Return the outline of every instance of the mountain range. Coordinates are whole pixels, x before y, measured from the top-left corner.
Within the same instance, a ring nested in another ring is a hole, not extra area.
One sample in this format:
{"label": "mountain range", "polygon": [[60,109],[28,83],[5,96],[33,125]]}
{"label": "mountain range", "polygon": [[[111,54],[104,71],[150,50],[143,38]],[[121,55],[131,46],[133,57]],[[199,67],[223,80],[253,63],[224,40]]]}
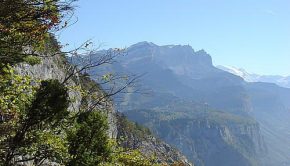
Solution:
{"label": "mountain range", "polygon": [[[189,45],[171,45],[159,46],[150,42],[141,42],[126,48],[126,56],[121,56],[117,59],[118,63],[108,65],[89,72],[93,78],[93,73],[101,73],[105,71],[111,73],[131,73],[144,75],[139,81],[143,89],[148,90],[151,94],[127,93],[122,96],[124,100],[116,105],[117,109],[127,115],[129,119],[146,126],[161,139],[180,150],[190,160],[197,166],[214,166],[218,165],[229,166],[267,166],[290,165],[290,144],[288,140],[290,127],[289,123],[290,113],[290,89],[281,87],[271,83],[257,82],[248,82],[238,75],[213,66],[211,56],[203,50],[196,51]],[[114,51],[114,49],[100,51],[88,57],[95,60],[106,52]]]}

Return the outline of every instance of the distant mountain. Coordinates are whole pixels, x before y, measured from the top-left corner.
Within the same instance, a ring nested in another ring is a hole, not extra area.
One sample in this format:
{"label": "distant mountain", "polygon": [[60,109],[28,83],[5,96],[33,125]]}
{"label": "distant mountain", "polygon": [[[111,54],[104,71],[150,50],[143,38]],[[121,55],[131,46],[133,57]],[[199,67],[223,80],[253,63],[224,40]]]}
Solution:
{"label": "distant mountain", "polygon": [[[268,83],[245,82],[242,77],[244,72],[236,70],[235,74],[220,69],[213,66],[211,56],[203,50],[196,51],[187,45],[169,45],[161,46],[148,42],[141,42],[126,48],[126,55],[117,59],[118,63],[106,66],[107,68],[89,72],[101,74],[103,70],[115,73],[126,73],[145,74],[140,81],[143,88],[150,91],[150,95],[130,94],[124,94],[124,101],[117,105],[118,109],[123,112],[132,120],[145,125],[151,129],[163,140],[176,147],[198,166],[213,166],[217,165],[230,166],[234,165],[249,166],[272,166],[289,164],[290,143],[284,140],[290,128],[287,121],[290,117],[289,109],[290,89],[284,88]],[[97,58],[108,50],[95,53],[90,58]]]}
{"label": "distant mountain", "polygon": [[217,68],[228,72],[241,77],[246,81],[249,82],[263,82],[274,83],[282,87],[289,88],[290,88],[290,76],[286,76],[272,75],[261,75],[248,73],[246,70],[239,68],[233,67],[217,66]]}
{"label": "distant mountain", "polygon": [[[149,101],[156,101],[163,100],[165,95],[184,99],[197,101],[201,103],[207,103],[215,108],[233,112],[238,112],[241,114],[248,111],[248,102],[245,94],[245,90],[243,86],[243,79],[232,74],[216,68],[212,64],[212,58],[204,50],[196,51],[190,46],[186,45],[170,45],[160,46],[147,42],[143,42],[130,46],[127,50],[127,54],[119,59],[121,66],[114,71],[120,71],[120,68],[125,71],[138,74],[147,73],[142,79],[142,84],[152,91],[157,98],[150,98]],[[147,102],[143,104],[145,105],[151,104],[153,102]],[[142,102],[140,100],[136,100],[133,102]],[[141,104],[137,104],[139,109],[140,105]],[[157,97],[161,95],[164,97]]]}

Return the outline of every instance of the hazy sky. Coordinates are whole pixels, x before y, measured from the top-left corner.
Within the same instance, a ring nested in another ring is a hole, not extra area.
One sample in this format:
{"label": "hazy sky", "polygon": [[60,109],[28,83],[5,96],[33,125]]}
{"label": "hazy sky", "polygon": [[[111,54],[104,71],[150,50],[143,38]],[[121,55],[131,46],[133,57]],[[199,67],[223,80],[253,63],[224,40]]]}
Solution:
{"label": "hazy sky", "polygon": [[244,68],[250,72],[261,74],[271,74],[290,75],[290,0],[79,0],[75,15],[78,18],[78,22],[61,33],[60,39],[64,43],[69,43],[76,46],[86,40],[91,39],[97,43],[105,43],[105,48],[112,47],[125,47],[141,41],[150,41],[159,45],[172,44],[178,44],[191,45],[195,50],[204,49],[213,57],[214,64],[219,65],[234,66]]}

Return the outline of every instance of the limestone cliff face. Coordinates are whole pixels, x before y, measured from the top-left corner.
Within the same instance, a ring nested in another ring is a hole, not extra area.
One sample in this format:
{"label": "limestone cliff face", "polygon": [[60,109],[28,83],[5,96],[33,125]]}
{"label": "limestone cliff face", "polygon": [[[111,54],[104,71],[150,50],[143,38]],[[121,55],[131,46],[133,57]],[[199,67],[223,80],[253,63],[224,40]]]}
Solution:
{"label": "limestone cliff face", "polygon": [[[233,165],[240,166],[257,166],[261,164],[257,159],[259,154],[263,153],[264,149],[264,145],[259,133],[259,127],[255,124],[231,124],[225,125],[215,124],[208,121],[199,121],[191,122],[193,121],[181,120],[183,121],[177,122],[173,125],[168,125],[172,129],[165,130],[170,132],[161,133],[161,138],[167,142],[178,147],[185,155],[189,156],[189,159],[195,161],[196,165],[203,166],[213,166],[218,165],[229,166]],[[165,122],[161,122],[160,126],[164,131],[164,126],[168,126]],[[235,162],[240,161],[237,163]]]}
{"label": "limestone cliff face", "polygon": [[218,165],[227,166],[258,166],[262,165],[260,159],[266,151],[264,141],[260,133],[259,126],[257,122],[246,117],[237,116],[232,114],[210,110],[196,111],[190,109],[170,112],[169,110],[159,108],[154,110],[132,110],[128,112],[125,112],[129,119],[136,121],[150,128],[154,133],[167,143],[176,147],[191,161],[197,166],[214,166]]}
{"label": "limestone cliff face", "polygon": [[[69,64],[66,64],[66,62],[64,58],[60,57],[55,57],[51,58],[46,58],[41,60],[43,61],[39,64],[32,66],[25,64],[20,65],[16,67],[16,71],[21,74],[30,76],[34,79],[39,79],[43,80],[50,79],[56,79],[60,81],[61,82],[63,82],[68,75],[67,71],[69,67]],[[104,104],[107,108],[106,107],[107,112],[107,116],[109,123],[109,134],[110,138],[116,138],[117,132],[115,119],[115,112],[111,103],[108,100],[108,104]],[[69,109],[72,111],[79,108],[81,104],[81,101],[80,92],[76,91],[69,91],[69,96],[74,102],[70,104],[70,105]],[[68,80],[68,84],[69,86],[73,86],[81,84],[81,82],[80,78],[77,74],[73,79]]]}

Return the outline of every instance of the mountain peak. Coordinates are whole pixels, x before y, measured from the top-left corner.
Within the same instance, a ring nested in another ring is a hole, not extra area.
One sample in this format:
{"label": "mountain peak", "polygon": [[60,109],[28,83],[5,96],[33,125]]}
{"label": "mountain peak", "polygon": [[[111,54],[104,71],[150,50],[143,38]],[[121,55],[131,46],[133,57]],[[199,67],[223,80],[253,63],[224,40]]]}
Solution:
{"label": "mountain peak", "polygon": [[199,53],[204,54],[204,53],[207,54],[207,52],[203,49],[199,50],[195,53]]}
{"label": "mountain peak", "polygon": [[171,44],[173,45],[165,45],[161,47],[172,48],[181,48],[193,50],[193,48],[189,45],[177,45]]}
{"label": "mountain peak", "polygon": [[152,42],[144,41],[140,42],[139,42],[130,46],[129,48],[142,47],[151,47],[158,46]]}
{"label": "mountain peak", "polygon": [[164,45],[160,46],[155,44],[151,42],[140,42],[129,47],[127,56],[125,57],[127,66],[129,63],[134,64],[141,64],[148,63],[145,65],[154,64],[158,64],[158,66],[165,69],[169,69],[175,73],[181,75],[189,75],[193,78],[199,77],[212,70],[213,70],[212,59],[210,55],[203,50],[196,51],[189,45]]}

